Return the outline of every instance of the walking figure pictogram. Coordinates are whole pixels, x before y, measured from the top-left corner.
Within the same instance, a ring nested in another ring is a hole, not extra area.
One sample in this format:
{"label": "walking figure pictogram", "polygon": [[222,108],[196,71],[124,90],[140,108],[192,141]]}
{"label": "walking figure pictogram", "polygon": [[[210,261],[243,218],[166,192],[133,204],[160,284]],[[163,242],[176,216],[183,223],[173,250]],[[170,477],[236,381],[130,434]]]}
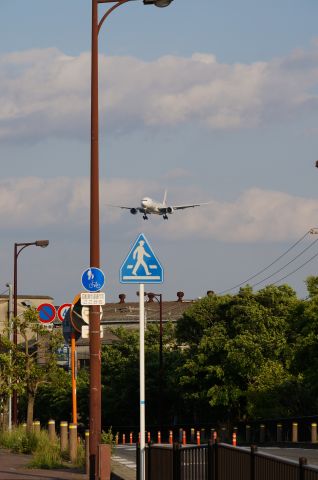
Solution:
{"label": "walking figure pictogram", "polygon": [[145,242],[142,240],[140,240],[139,245],[134,251],[133,254],[133,258],[135,261],[137,256],[137,260],[132,272],[132,275],[137,275],[137,271],[141,265],[144,269],[147,276],[151,275],[148,268],[147,264],[145,262],[144,257],[146,257],[151,258],[151,254],[150,256],[145,250],[144,245]]}
{"label": "walking figure pictogram", "polygon": [[87,273],[88,280],[92,280],[94,279],[94,275],[91,269],[92,268],[90,268]]}

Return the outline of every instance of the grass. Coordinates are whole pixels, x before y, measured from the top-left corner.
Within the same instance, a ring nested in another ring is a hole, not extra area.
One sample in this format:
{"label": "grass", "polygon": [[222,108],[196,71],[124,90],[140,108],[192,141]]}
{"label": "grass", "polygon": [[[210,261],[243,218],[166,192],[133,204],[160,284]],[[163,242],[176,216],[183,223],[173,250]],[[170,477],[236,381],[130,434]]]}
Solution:
{"label": "grass", "polygon": [[41,430],[40,434],[27,433],[25,427],[19,426],[9,431],[0,431],[0,446],[6,448],[15,453],[33,454],[33,458],[29,464],[29,468],[51,469],[63,467],[74,467],[83,468],[85,465],[85,447],[82,441],[79,441],[77,451],[77,457],[74,465],[70,465],[68,452],[61,452],[60,449],[59,438],[54,443],[50,442],[47,430]]}
{"label": "grass", "polygon": [[15,453],[19,453],[30,454],[36,450],[38,442],[38,436],[31,432],[27,434],[25,427],[19,426],[9,431],[0,431],[0,446],[8,449]]}
{"label": "grass", "polygon": [[77,457],[75,462],[75,466],[79,468],[84,468],[85,466],[86,461],[85,448],[85,443],[80,439],[78,444],[77,447]]}
{"label": "grass", "polygon": [[33,454],[33,458],[29,465],[30,468],[39,468],[52,469],[57,468],[65,466],[64,465],[58,442],[53,443],[49,441],[48,433],[46,431],[42,431],[38,437],[38,443],[36,448]]}

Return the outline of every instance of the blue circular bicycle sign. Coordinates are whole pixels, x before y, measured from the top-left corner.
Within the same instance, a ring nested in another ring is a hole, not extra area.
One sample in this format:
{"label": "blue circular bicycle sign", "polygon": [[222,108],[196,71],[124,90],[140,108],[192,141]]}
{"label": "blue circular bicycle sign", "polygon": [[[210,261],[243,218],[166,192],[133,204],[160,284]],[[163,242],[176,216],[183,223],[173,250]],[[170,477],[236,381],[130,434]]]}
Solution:
{"label": "blue circular bicycle sign", "polygon": [[105,281],[105,277],[103,271],[100,269],[95,267],[91,267],[89,268],[83,272],[82,277],[82,284],[84,288],[88,291],[92,292],[96,292],[102,289],[104,285]]}

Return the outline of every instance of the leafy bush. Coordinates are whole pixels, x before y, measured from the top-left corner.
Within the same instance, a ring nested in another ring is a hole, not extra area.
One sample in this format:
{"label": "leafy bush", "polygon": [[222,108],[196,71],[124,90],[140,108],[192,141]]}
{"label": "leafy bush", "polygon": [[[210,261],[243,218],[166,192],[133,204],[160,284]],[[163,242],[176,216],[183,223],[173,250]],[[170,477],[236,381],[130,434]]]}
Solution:
{"label": "leafy bush", "polygon": [[105,444],[109,444],[111,446],[111,450],[112,452],[115,446],[115,437],[113,433],[112,432],[112,427],[110,427],[107,432],[103,431],[102,430],[101,439],[101,443]]}
{"label": "leafy bush", "polygon": [[33,433],[27,433],[25,427],[19,426],[10,431],[6,431],[0,432],[0,445],[5,448],[10,449],[12,452],[29,454],[36,450],[38,442],[38,436]]}
{"label": "leafy bush", "polygon": [[28,466],[31,468],[48,468],[46,469],[57,468],[63,466],[63,461],[58,443],[56,442],[53,443],[49,441],[48,433],[46,431],[42,431],[38,436],[38,441],[36,449],[33,453],[33,459]]}
{"label": "leafy bush", "polygon": [[[52,443],[49,439],[48,433],[45,429],[36,434],[32,433],[27,433],[25,427],[19,426],[9,431],[0,431],[0,447],[6,448],[16,453],[33,454],[33,460],[27,465],[31,468],[41,468],[52,469],[62,467],[69,466],[69,451],[61,452],[60,449],[59,441]],[[78,444],[77,453],[77,457],[74,465],[81,468],[85,466],[85,446],[82,440]],[[110,432],[105,433],[106,444],[113,438]]]}

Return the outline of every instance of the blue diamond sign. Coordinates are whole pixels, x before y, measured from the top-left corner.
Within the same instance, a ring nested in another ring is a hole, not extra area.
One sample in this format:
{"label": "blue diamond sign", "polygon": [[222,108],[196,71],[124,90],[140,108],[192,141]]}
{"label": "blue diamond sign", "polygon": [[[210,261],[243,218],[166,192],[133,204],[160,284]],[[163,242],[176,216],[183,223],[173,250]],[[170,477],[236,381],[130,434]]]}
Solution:
{"label": "blue diamond sign", "polygon": [[138,237],[123,263],[120,269],[120,282],[128,284],[130,283],[137,284],[149,284],[162,283],[163,281],[164,273],[163,268],[154,253],[149,243],[142,232]]}

